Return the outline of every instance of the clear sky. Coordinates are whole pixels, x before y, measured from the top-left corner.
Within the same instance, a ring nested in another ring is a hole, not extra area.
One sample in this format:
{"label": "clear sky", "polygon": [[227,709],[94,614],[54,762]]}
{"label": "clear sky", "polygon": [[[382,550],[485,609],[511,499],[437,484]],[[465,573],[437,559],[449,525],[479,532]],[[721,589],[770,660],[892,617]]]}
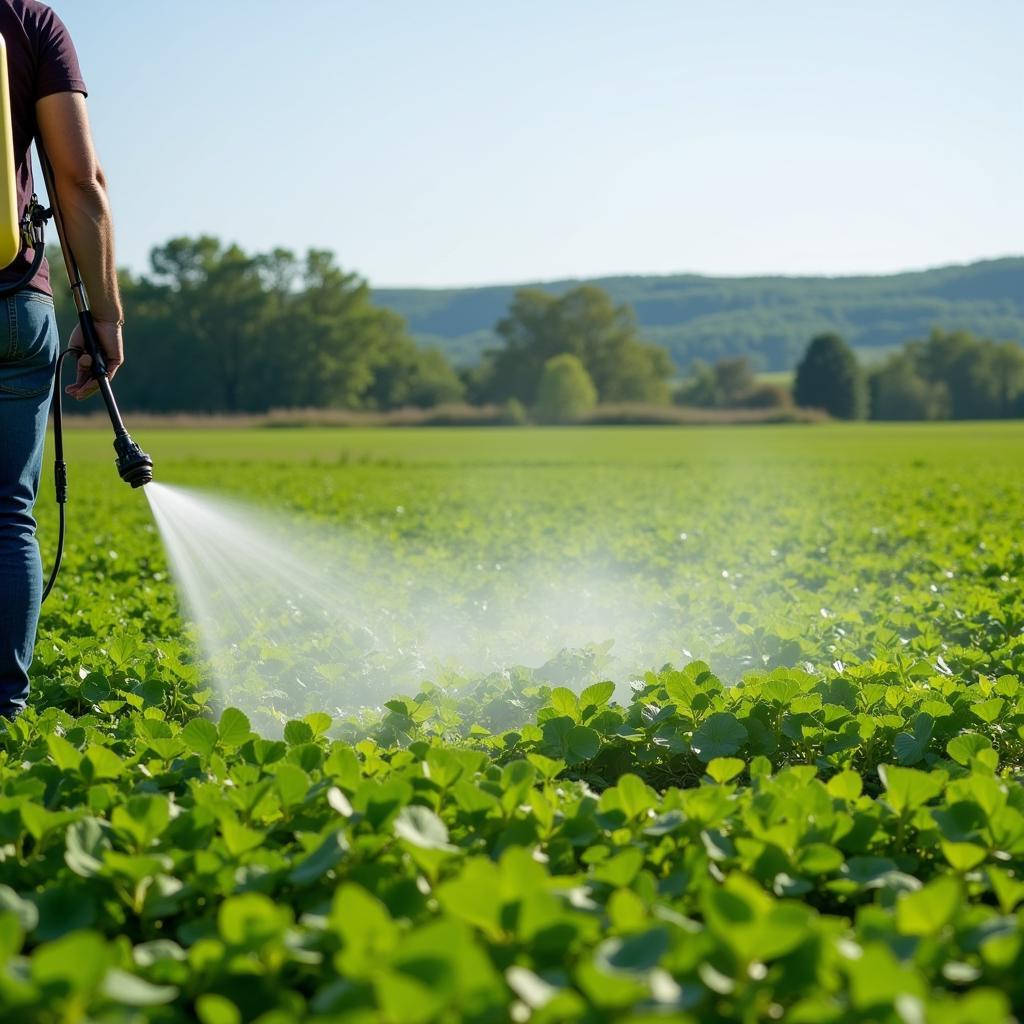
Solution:
{"label": "clear sky", "polygon": [[53,0],[79,46],[102,161],[112,185],[121,263],[143,271],[150,247],[178,234],[210,233],[252,249],[324,247],[376,285],[495,283],[619,273],[878,273],[1024,252],[1024,1],[1014,0],[375,0]]}

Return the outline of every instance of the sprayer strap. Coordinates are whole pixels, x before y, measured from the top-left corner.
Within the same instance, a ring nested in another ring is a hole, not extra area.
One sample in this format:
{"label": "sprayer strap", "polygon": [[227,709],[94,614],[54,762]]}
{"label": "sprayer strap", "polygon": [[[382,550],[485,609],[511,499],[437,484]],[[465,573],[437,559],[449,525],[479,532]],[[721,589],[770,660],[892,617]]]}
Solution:
{"label": "sprayer strap", "polygon": [[40,206],[37,195],[33,194],[21,223],[22,239],[25,247],[33,251],[33,257],[29,266],[18,280],[9,284],[0,285],[0,297],[6,297],[22,290],[32,281],[42,264],[45,254],[45,244],[44,229],[46,221],[51,217],[53,210]]}

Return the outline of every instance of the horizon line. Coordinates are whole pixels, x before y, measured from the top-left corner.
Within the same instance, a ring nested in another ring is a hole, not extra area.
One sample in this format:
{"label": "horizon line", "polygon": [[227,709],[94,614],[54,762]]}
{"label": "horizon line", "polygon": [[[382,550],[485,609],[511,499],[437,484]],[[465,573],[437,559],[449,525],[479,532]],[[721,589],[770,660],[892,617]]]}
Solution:
{"label": "horizon line", "polygon": [[638,278],[698,278],[723,281],[748,280],[829,280],[893,277],[920,274],[949,269],[960,269],[982,264],[1024,259],[1023,251],[1019,252],[936,264],[923,267],[909,267],[888,271],[876,271],[828,273],[785,272],[773,271],[727,274],[685,270],[665,272],[614,272],[556,277],[455,284],[375,284],[367,277],[363,277],[373,291],[456,291],[556,285],[569,283]]}

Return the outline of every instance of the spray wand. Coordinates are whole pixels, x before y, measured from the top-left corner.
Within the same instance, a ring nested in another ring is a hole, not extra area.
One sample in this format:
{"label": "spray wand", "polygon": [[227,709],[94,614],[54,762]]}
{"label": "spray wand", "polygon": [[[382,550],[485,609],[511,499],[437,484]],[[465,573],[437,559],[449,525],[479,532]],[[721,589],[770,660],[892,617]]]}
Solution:
{"label": "spray wand", "polygon": [[[124,481],[137,488],[150,482],[153,477],[153,461],[128,434],[113,393],[99,339],[78,265],[66,235],[51,164],[41,142],[37,138],[36,147],[51,206],[50,210],[42,210],[34,195],[24,222],[26,241],[30,239],[36,254],[28,280],[41,262],[44,250],[43,227],[49,216],[53,217],[78,315],[84,352],[92,358],[91,373],[97,384],[113,428],[117,470]],[[66,528],[67,470],[64,458],[62,404],[60,380],[64,361],[68,356],[81,354],[76,350],[69,348],[60,353],[55,368],[52,404],[54,439],[54,473],[59,522],[57,549],[50,575],[43,591],[42,600],[46,599],[54,586],[62,560]]]}
{"label": "spray wand", "polygon": [[[125,426],[113,393],[85,289],[74,254],[67,239],[51,166],[42,143],[38,139],[36,143],[39,159],[51,204],[51,210],[57,231],[72,292],[78,313],[84,350],[92,359],[92,374],[97,383],[114,430],[114,448],[117,456],[116,465],[121,478],[135,488],[148,484],[153,478],[153,461],[131,438]],[[60,404],[59,386],[55,391],[55,410]],[[59,382],[60,366],[57,367],[55,384]]]}

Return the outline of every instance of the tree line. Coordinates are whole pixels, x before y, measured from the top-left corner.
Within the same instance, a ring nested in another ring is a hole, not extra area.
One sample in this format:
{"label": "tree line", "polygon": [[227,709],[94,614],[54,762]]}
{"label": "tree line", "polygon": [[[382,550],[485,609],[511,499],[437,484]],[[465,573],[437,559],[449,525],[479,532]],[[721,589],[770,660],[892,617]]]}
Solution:
{"label": "tree line", "polygon": [[[331,252],[313,249],[301,257],[285,249],[252,254],[208,236],[173,239],[152,251],[148,273],[120,275],[128,322],[128,369],[119,379],[119,398],[126,409],[159,412],[261,413],[274,409],[388,410],[459,403],[505,406],[507,422],[572,420],[584,417],[598,405],[763,408],[790,404],[820,408],[839,418],[922,419],[1024,416],[1024,352],[1019,345],[935,330],[927,339],[911,342],[881,364],[865,370],[842,338],[832,333],[814,338],[800,363],[792,389],[759,379],[746,357],[725,358],[712,365],[696,361],[683,379],[664,348],[643,338],[632,309],[595,285],[581,285],[559,295],[532,288],[518,289],[494,330],[500,343],[471,367],[455,369],[438,349],[418,346],[399,315],[374,303],[367,282],[338,266]],[[57,287],[55,298],[65,337],[75,314],[68,291]]]}
{"label": "tree line", "polygon": [[[398,315],[373,305],[366,282],[339,267],[330,253],[312,249],[302,258],[284,249],[253,255],[209,237],[175,239],[152,251],[150,273],[137,277],[123,272],[121,282],[127,320],[128,360],[117,389],[124,408],[149,411],[263,412],[272,408],[321,407],[386,409],[407,405],[431,405],[461,399],[464,388],[458,376],[439,352],[417,348]],[[59,318],[73,318],[70,296],[56,288]]]}
{"label": "tree line", "polygon": [[996,419],[1024,417],[1024,348],[1019,343],[980,338],[967,331],[948,331],[935,327],[926,339],[912,340],[879,364],[865,369],[842,337],[832,332],[814,337],[796,370],[793,393],[798,405],[823,409],[835,418],[893,420]]}
{"label": "tree line", "polygon": [[[613,276],[591,281],[608,292],[615,303],[632,307],[644,339],[664,346],[681,372],[699,358],[711,363],[724,358],[747,356],[755,367],[782,372],[794,368],[812,336],[823,330],[839,331],[859,353],[881,355],[913,338],[925,337],[932,326],[967,327],[983,337],[1024,339],[1024,258],[1016,257],[893,275],[819,278],[774,276],[738,278],[706,277],[694,274]],[[478,362],[483,350],[495,344],[493,327],[513,300],[514,286],[491,286],[470,288],[374,290],[378,302],[405,315],[414,336],[438,344],[462,366]],[[545,282],[544,290],[560,294],[576,286],[572,281]]]}
{"label": "tree line", "polygon": [[[546,364],[555,357],[569,357],[572,377],[585,377],[593,400],[570,406],[581,411],[598,402],[668,403],[673,365],[663,349],[641,341],[630,307],[613,304],[604,290],[584,286],[559,298],[531,289],[521,290],[495,330],[504,344],[471,369],[456,370],[438,349],[417,346],[400,316],[373,303],[367,282],[338,266],[330,252],[311,250],[301,257],[283,248],[255,255],[205,236],[173,239],[151,252],[149,272],[138,276],[122,271],[121,284],[127,316],[128,364],[119,381],[119,398],[126,409],[160,412],[256,413],[285,408],[388,410],[409,407],[428,408],[447,403],[511,404],[513,422],[532,412],[540,419],[562,419],[558,405],[564,389],[541,383]],[[74,321],[74,309],[66,289],[57,286],[55,298],[64,336]],[[561,360],[550,372],[557,379]]]}

